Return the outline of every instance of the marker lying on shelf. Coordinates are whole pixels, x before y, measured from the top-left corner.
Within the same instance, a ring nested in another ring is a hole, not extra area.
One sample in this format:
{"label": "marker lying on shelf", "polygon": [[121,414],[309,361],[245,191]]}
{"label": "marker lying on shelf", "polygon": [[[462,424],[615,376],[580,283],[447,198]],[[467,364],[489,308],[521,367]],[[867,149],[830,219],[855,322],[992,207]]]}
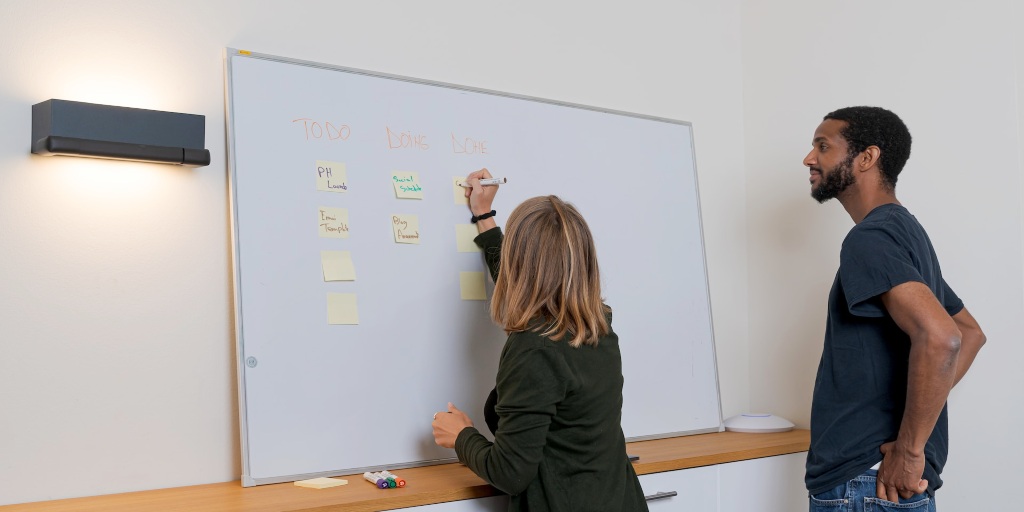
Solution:
{"label": "marker lying on shelf", "polygon": [[372,483],[382,490],[388,488],[388,483],[386,479],[382,478],[377,474],[368,472],[364,472],[363,477],[368,481]]}
{"label": "marker lying on shelf", "polygon": [[392,478],[388,477],[381,472],[377,472],[373,475],[384,479],[387,484],[388,488],[397,488],[397,482]]}
{"label": "marker lying on shelf", "polygon": [[406,486],[406,481],[403,479],[386,470],[384,470],[379,473],[390,480],[394,480],[399,488]]}

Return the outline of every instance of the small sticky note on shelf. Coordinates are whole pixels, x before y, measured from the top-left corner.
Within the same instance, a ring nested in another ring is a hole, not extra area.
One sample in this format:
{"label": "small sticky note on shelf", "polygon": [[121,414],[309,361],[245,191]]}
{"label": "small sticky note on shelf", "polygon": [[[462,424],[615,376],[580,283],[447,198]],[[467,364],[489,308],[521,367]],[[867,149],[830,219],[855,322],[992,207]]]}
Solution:
{"label": "small sticky note on shelf", "polygon": [[346,168],[344,163],[316,160],[317,190],[331,192],[347,192],[348,188],[347,181]]}
{"label": "small sticky note on shelf", "polygon": [[395,243],[414,244],[419,244],[420,240],[418,218],[416,215],[402,214],[396,214],[391,217],[392,226],[394,234]]}
{"label": "small sticky note on shelf", "polygon": [[321,489],[339,486],[343,485],[347,485],[348,481],[343,479],[339,479],[322,477],[312,479],[296,481],[294,483],[295,486],[317,489]]}
{"label": "small sticky note on shelf", "polygon": [[474,240],[479,234],[479,230],[475,224],[460,224],[455,226],[456,233],[457,251],[461,253],[466,252],[481,252],[481,249],[477,245]]}
{"label": "small sticky note on shelf", "polygon": [[414,172],[401,172],[397,171],[392,173],[391,179],[395,189],[396,197],[404,199],[423,199],[423,192],[418,178],[418,174]]}
{"label": "small sticky note on shelf", "polygon": [[336,238],[349,238],[349,217],[347,208],[323,207],[319,207],[317,212],[318,216],[319,232],[319,237]]}
{"label": "small sticky note on shelf", "polygon": [[460,185],[467,179],[463,176],[461,177],[453,177],[453,187],[454,201],[456,205],[461,205],[468,206],[469,204],[469,200],[465,195],[466,189]]}
{"label": "small sticky note on shelf", "polygon": [[352,294],[328,293],[327,301],[328,309],[328,325],[357,325],[359,322],[356,295]]}
{"label": "small sticky note on shelf", "polygon": [[485,284],[485,272],[459,272],[461,295],[462,300],[487,300]]}
{"label": "small sticky note on shelf", "polygon": [[325,250],[321,251],[322,269],[325,281],[354,281],[356,277],[350,251],[329,251]]}

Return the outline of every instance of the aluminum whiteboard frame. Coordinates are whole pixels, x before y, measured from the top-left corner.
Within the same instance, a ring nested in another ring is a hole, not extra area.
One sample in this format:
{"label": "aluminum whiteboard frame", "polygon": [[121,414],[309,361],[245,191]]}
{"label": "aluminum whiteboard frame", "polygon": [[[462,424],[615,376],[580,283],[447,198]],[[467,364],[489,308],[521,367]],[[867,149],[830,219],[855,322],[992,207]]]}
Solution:
{"label": "aluminum whiteboard frame", "polygon": [[[553,105],[686,126],[690,127],[691,135],[690,140],[702,258],[704,268],[705,288],[708,298],[707,306],[710,323],[712,360],[714,364],[715,389],[718,402],[718,427],[714,428],[656,434],[627,438],[626,442],[632,442],[724,431],[714,329],[714,317],[712,312],[699,185],[692,123],[673,119],[498,91],[321,63],[254,52],[227,47],[225,51],[225,104],[229,198],[229,209],[231,216],[231,238],[235,340],[240,435],[243,473],[241,482],[245,487],[329,476],[360,474],[365,471],[378,470],[386,466],[375,466],[266,478],[250,478],[247,431],[244,338],[241,305],[238,237],[237,230],[237,199],[235,195],[236,152],[233,132],[234,114],[232,90],[232,58],[250,58],[386,79]],[[455,457],[386,465],[394,470],[456,462]]]}

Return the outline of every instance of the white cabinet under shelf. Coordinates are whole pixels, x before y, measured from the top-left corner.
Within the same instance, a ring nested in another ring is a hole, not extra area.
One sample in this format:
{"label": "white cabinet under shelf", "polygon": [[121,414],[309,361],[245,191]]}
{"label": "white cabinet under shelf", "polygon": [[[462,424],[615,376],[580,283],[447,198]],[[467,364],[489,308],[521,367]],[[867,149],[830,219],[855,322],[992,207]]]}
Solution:
{"label": "white cabinet under shelf", "polygon": [[[675,495],[648,500],[650,512],[686,511],[703,512],[746,512],[752,510],[763,512],[789,512],[807,510],[806,491],[803,484],[805,453],[796,453],[687,469],[642,475],[639,479],[645,495],[649,497],[674,493]],[[507,510],[509,499],[505,496],[494,497],[445,503],[402,509],[419,512],[503,512]]]}
{"label": "white cabinet under shelf", "polygon": [[[662,512],[683,510],[702,511],[716,511],[718,498],[718,481],[717,466],[708,466],[698,468],[641,475],[639,479],[645,495],[649,498],[648,505],[651,512]],[[652,497],[675,492],[675,496],[653,499],[649,499]]]}

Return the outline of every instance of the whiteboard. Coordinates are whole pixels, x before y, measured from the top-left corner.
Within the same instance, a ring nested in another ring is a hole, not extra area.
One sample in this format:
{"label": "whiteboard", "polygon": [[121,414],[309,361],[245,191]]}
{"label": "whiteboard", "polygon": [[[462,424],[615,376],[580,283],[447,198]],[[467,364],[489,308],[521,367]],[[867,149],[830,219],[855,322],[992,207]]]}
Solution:
{"label": "whiteboard", "polygon": [[[505,334],[490,321],[486,300],[463,300],[459,279],[462,272],[487,272],[480,252],[457,252],[456,226],[470,224],[468,207],[456,201],[453,179],[483,167],[507,179],[494,202],[499,226],[519,201],[553,193],[576,205],[587,220],[595,236],[606,302],[613,308],[613,326],[620,338],[625,381],[622,427],[630,440],[719,431],[722,426],[691,127],[688,123],[252,53],[226,49],[228,128],[243,484],[248,486],[320,476],[451,462],[455,452],[433,444],[431,415],[453,401],[485,431],[481,407],[493,384]],[[356,280],[325,281],[321,251],[349,251]],[[333,294],[354,295],[359,324],[330,325],[327,302]],[[416,172],[422,199],[397,198],[394,172]],[[396,243],[395,217],[418,220],[415,243]],[[324,231],[322,212],[341,207],[348,216],[343,228]],[[332,170],[334,183],[322,191],[324,167]],[[485,288],[488,298],[494,286],[487,276]]]}

